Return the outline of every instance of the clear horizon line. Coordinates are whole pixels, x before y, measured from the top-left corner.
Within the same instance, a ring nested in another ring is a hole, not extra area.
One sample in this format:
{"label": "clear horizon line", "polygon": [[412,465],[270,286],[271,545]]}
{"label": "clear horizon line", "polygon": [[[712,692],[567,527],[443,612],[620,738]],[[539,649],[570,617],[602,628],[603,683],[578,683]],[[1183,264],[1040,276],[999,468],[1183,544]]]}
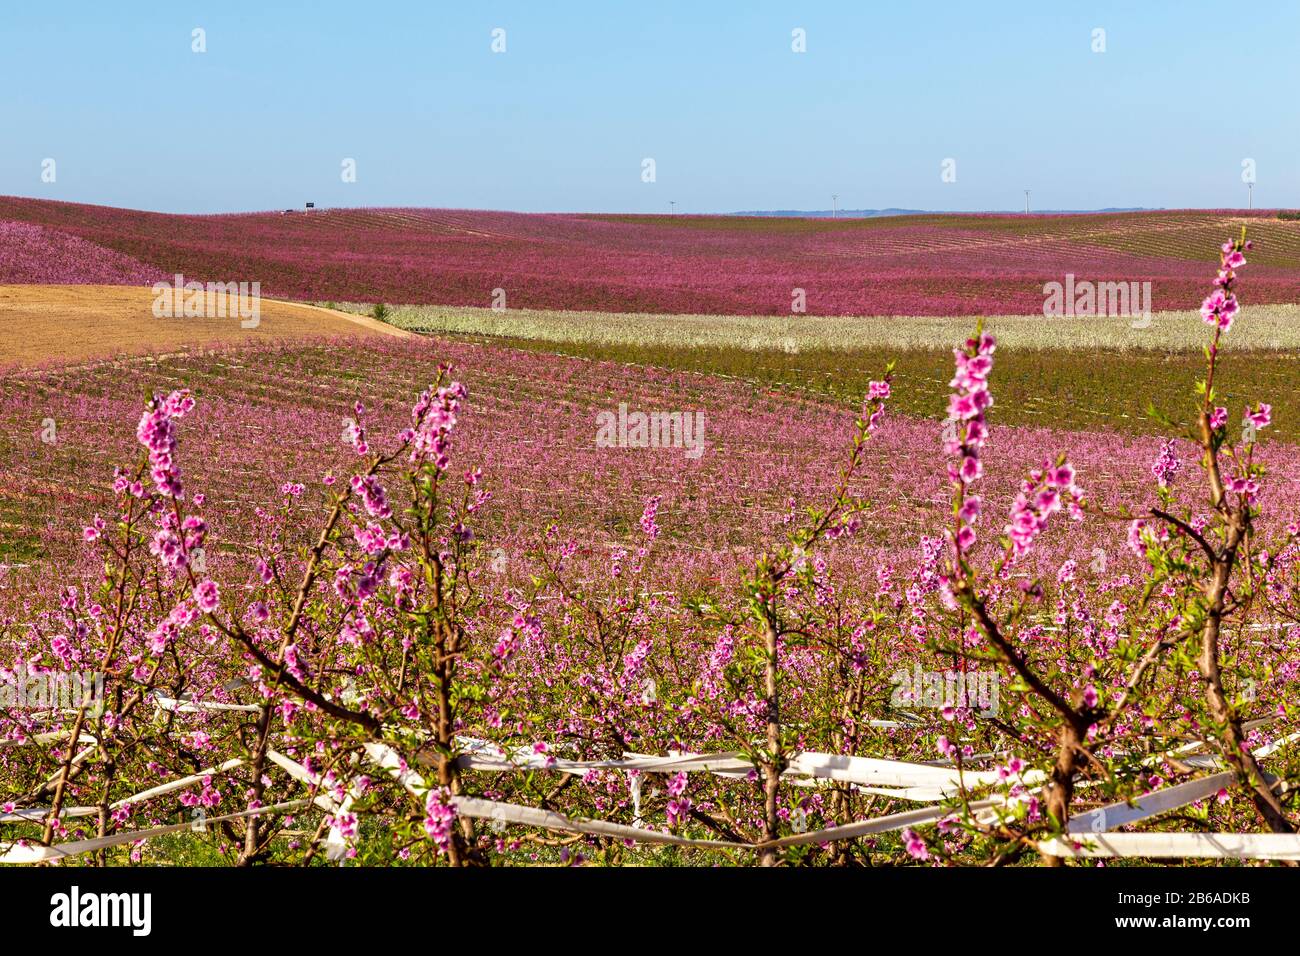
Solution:
{"label": "clear horizon line", "polygon": [[[616,210],[609,211],[577,210],[526,211],[515,209],[445,205],[345,205],[329,206],[316,204],[310,212],[348,211],[415,210],[498,213],[528,216],[624,216],[654,217],[675,216],[724,217],[769,217],[884,218],[907,215],[945,215],[968,216],[993,215],[1047,215],[1166,212],[1269,213],[1288,211],[1290,207],[1171,206],[1151,207],[1109,206],[1086,209],[1053,208],[1031,209],[1028,213],[1019,208],[968,210],[942,209],[919,209],[908,207],[860,207],[852,209],[809,209],[779,208],[697,212]],[[273,207],[215,212],[179,212],[33,195],[0,194],[0,199],[12,199],[43,203],[85,206],[154,215],[190,216],[231,216],[293,213],[308,214],[305,203],[292,207]],[[868,217],[857,215],[863,213],[876,214]]]}

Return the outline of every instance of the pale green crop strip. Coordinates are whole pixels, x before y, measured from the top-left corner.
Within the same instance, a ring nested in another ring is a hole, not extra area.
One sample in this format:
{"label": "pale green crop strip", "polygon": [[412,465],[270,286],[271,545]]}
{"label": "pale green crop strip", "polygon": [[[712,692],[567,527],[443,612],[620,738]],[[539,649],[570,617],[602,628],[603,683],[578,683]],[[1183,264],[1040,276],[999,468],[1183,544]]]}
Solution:
{"label": "pale green crop strip", "polygon": [[[676,315],[475,308],[456,306],[401,305],[392,307],[385,321],[409,331],[497,336],[564,344],[661,347],[724,348],[752,351],[852,351],[868,348],[895,350],[949,348],[969,332],[971,317],[887,317]],[[985,319],[985,328],[995,334],[1002,348],[1053,351],[1088,349],[1130,351],[1199,352],[1204,346],[1206,328],[1197,311],[1153,312],[1146,328],[1134,328],[1141,319],[1100,317],[993,316]],[[1300,304],[1250,306],[1231,332],[1236,350],[1300,350]],[[356,312],[370,311],[368,305],[346,304],[337,307]]]}

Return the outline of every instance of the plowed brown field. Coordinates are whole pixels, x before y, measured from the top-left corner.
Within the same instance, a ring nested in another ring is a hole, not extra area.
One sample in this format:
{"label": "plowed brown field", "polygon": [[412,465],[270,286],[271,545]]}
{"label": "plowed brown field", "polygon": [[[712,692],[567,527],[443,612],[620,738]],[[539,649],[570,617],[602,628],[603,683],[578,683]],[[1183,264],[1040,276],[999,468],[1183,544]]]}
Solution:
{"label": "plowed brown field", "polygon": [[[0,285],[0,368],[60,365],[150,353],[172,353],[210,347],[350,335],[407,337],[411,334],[368,318],[307,305],[262,299],[258,327],[244,329],[239,318],[157,318],[152,313],[154,294],[148,287],[82,285]],[[230,298],[228,314],[238,315],[235,297]]]}

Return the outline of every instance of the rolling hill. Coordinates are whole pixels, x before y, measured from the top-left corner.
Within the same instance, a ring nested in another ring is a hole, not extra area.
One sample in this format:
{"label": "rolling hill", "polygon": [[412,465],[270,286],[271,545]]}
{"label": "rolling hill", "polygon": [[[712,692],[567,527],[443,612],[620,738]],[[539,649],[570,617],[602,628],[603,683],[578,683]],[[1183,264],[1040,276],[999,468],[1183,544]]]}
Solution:
{"label": "rolling hill", "polygon": [[[544,214],[426,209],[349,209],[200,216],[164,214],[0,196],[0,283],[28,282],[137,284],[178,272],[200,281],[261,281],[264,294],[291,299],[486,306],[616,312],[789,315],[801,298],[806,315],[936,315],[1033,314],[1042,311],[1044,284],[1070,274],[1093,281],[1150,281],[1155,310],[1194,308],[1206,292],[1205,265],[1223,240],[1246,225],[1256,243],[1249,279],[1250,300],[1256,304],[1300,301],[1300,222],[1281,220],[1271,211],[1174,211],[1054,215],[936,214],[860,219]],[[33,247],[40,244],[63,251],[42,260]]]}

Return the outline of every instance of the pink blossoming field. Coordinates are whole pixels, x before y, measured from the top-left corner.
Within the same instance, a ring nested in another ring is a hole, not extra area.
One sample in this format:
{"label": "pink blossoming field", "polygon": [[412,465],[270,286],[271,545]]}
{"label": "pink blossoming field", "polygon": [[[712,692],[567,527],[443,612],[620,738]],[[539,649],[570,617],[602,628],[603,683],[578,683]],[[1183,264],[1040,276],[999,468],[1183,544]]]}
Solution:
{"label": "pink blossoming field", "polygon": [[[851,438],[854,412],[836,404],[708,377],[572,359],[490,345],[421,340],[359,348],[338,342],[306,347],[235,350],[211,356],[117,362],[32,376],[11,376],[1,384],[8,464],[0,486],[20,535],[8,539],[14,554],[34,550],[58,565],[82,555],[81,525],[112,500],[106,494],[114,464],[134,449],[133,397],[185,381],[205,411],[190,422],[195,441],[215,450],[190,468],[241,528],[259,507],[278,502],[281,482],[301,475],[314,498],[324,498],[323,475],[343,472],[351,462],[341,433],[354,402],[364,399],[370,416],[395,433],[405,412],[404,401],[433,363],[452,362],[469,389],[461,442],[493,488],[493,503],[484,516],[520,556],[555,522],[582,534],[585,548],[599,554],[626,544],[641,502],[660,496],[661,550],[675,550],[675,568],[715,570],[756,552],[788,522],[792,501],[800,509],[833,490],[833,463]],[[1108,550],[1117,562],[1126,548],[1120,510],[1141,508],[1162,439],[990,425],[991,443],[1007,452],[989,460],[988,494],[999,511],[1010,507],[1022,465],[1050,449],[1069,449],[1099,509],[1085,521],[1091,544]],[[869,464],[854,486],[874,505],[864,520],[863,542],[906,556],[948,511],[941,421],[894,416],[863,453]],[[600,412],[617,410],[619,401],[634,409],[687,408],[703,413],[703,453],[695,459],[683,449],[601,448],[595,442]],[[1287,443],[1260,449],[1273,477],[1260,493],[1279,515],[1300,495],[1300,449]],[[54,476],[76,471],[105,476],[63,491]],[[65,423],[57,443],[40,442],[41,419]],[[1174,441],[1170,454],[1185,458],[1190,446]]]}
{"label": "pink blossoming field", "polygon": [[523,950],[555,937],[580,947],[806,949],[851,937],[941,949],[986,942],[1056,956],[1137,929],[1196,929],[1214,950],[1296,938],[1287,872],[1300,867],[1300,144],[1294,117],[1300,6],[1219,4],[863,3],[269,3],[109,4],[8,4],[0,41],[0,890],[9,942],[176,947],[198,938],[234,952]]}
{"label": "pink blossoming field", "polygon": [[[953,349],[947,405],[919,418],[890,406],[910,353],[881,368],[856,406],[745,380],[444,337],[320,339],[12,370],[1,379],[0,635],[13,655],[1,758],[7,863],[525,864],[1016,865],[1217,858],[1270,859],[1291,828],[1289,802],[1270,782],[1293,772],[1294,625],[1298,618],[1300,448],[1261,440],[1274,425],[1268,394],[1238,410],[1216,405],[1217,358],[1249,319],[1249,241],[1223,243],[1201,306],[1207,344],[1206,378],[1166,437],[998,424],[999,344],[978,326]],[[99,674],[103,697],[59,698],[59,673]]]}
{"label": "pink blossoming field", "polygon": [[9,4],[0,30],[0,612],[0,891],[11,941],[50,931],[54,944],[208,940],[233,951],[508,949],[555,937],[580,946],[791,948],[861,937],[867,946],[920,930],[931,949],[978,940],[1054,956],[1103,943],[1099,929],[1212,929],[1215,950],[1255,927],[1295,940],[1287,871],[1300,866],[1300,130],[1293,121],[1300,11],[1285,4],[987,4],[491,3],[103,4]]}
{"label": "pink blossoming field", "polygon": [[[51,246],[41,265],[28,253],[0,260],[0,282],[142,283],[178,273],[201,280],[256,274],[266,294],[288,299],[491,306],[494,288],[505,289],[508,307],[609,312],[761,315],[790,315],[793,288],[805,289],[805,315],[820,316],[1043,314],[1044,285],[1071,273],[1091,281],[1151,282],[1153,310],[1185,309],[1202,287],[1201,251],[1246,223],[1262,245],[1252,284],[1256,304],[1300,302],[1300,222],[1279,219],[1276,211],[1187,210],[1085,215],[921,215],[832,220],[771,217],[536,215],[465,210],[340,209],[211,216],[182,216],[0,196],[0,226],[30,249],[38,240]],[[69,247],[87,250],[71,268],[55,265]]]}

